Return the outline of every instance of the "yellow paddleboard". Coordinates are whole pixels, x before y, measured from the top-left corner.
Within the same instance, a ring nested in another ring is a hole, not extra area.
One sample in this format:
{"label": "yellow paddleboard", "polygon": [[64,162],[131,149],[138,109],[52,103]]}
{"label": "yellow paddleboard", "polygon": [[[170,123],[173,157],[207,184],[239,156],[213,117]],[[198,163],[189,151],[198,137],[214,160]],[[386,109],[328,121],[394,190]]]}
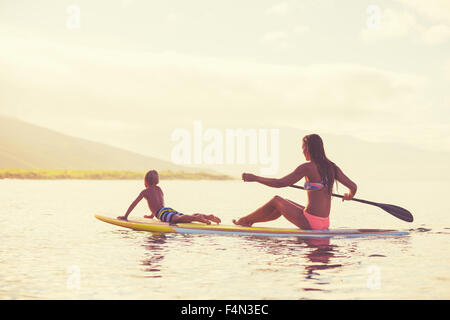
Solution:
{"label": "yellow paddleboard", "polygon": [[378,236],[385,235],[405,235],[409,232],[392,230],[368,229],[337,229],[315,230],[304,230],[293,228],[248,227],[232,225],[212,224],[208,225],[200,223],[187,223],[171,224],[154,219],[136,218],[126,221],[115,218],[104,216],[99,214],[95,214],[95,218],[107,223],[139,231],[147,231],[161,233],[200,234],[244,235],[266,236],[273,237],[317,237],[326,238],[339,236],[344,237]]}

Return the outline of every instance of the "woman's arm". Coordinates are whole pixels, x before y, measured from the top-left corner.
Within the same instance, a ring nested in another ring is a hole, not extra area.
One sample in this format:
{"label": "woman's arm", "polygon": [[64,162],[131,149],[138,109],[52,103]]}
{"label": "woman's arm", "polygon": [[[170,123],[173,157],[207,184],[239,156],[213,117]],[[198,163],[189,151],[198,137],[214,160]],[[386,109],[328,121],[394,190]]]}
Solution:
{"label": "woman's arm", "polygon": [[122,220],[127,220],[127,218],[128,216],[135,207],[142,199],[144,196],[144,194],[145,190],[139,194],[139,195],[132,203],[128,209],[125,215],[126,216],[121,216],[117,217],[117,219]]}
{"label": "woman's arm", "polygon": [[303,164],[298,167],[291,173],[279,179],[273,178],[266,178],[257,176],[252,174],[246,173],[243,174],[242,177],[244,181],[249,182],[255,181],[268,186],[276,188],[286,187],[292,185],[302,179],[306,174],[306,164]]}
{"label": "woman's arm", "polygon": [[348,188],[349,188],[350,192],[345,194],[342,200],[351,200],[354,196],[356,193],[357,189],[357,185],[351,179],[346,176],[340,168],[336,166],[336,180],[341,183]]}

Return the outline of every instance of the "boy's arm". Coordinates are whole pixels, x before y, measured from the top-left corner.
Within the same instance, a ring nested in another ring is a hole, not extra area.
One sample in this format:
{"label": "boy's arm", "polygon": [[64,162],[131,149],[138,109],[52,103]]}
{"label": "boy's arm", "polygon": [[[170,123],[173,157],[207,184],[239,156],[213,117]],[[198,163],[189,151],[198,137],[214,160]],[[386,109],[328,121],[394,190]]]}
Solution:
{"label": "boy's arm", "polygon": [[125,215],[126,216],[118,216],[117,219],[122,220],[127,220],[127,218],[128,216],[135,207],[142,199],[144,196],[144,194],[145,190],[144,189],[139,195],[133,202],[128,209]]}

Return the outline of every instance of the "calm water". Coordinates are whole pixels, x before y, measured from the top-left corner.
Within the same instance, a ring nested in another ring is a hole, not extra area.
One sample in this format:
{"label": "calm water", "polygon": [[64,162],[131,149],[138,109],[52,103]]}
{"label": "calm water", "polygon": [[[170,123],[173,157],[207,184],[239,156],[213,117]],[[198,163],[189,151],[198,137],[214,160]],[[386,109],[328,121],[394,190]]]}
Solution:
{"label": "calm water", "polygon": [[[450,204],[446,201],[450,184],[440,182],[427,189],[420,183],[360,186],[358,198],[400,205],[409,209],[415,217],[415,222],[411,224],[400,221],[378,208],[353,202],[341,203],[339,199],[333,200],[332,228],[392,228],[411,231],[410,235],[378,238],[353,238],[314,242],[293,238],[276,238],[199,235],[159,235],[128,230],[98,221],[92,216],[96,212],[114,216],[122,215],[142,188],[142,181],[36,181],[0,180],[0,299],[450,299]],[[160,185],[165,192],[167,204],[187,213],[193,211],[216,214],[222,218],[223,223],[231,225],[231,219],[249,213],[276,194],[287,197],[304,205],[306,197],[303,191],[292,189],[272,189],[259,185],[239,182],[173,181],[162,181]],[[147,213],[146,203],[140,203],[130,216],[141,216]],[[264,225],[290,227],[288,222],[280,220]]]}

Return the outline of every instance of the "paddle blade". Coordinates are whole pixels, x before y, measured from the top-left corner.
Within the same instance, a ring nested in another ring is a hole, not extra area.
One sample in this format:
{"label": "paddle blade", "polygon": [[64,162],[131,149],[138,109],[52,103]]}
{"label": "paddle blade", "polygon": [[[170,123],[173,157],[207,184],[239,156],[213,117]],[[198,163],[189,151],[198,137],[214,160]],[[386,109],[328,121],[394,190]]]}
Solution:
{"label": "paddle blade", "polygon": [[396,217],[404,221],[409,222],[413,222],[414,219],[412,215],[408,210],[404,209],[404,208],[389,204],[378,204],[378,206],[387,212]]}

